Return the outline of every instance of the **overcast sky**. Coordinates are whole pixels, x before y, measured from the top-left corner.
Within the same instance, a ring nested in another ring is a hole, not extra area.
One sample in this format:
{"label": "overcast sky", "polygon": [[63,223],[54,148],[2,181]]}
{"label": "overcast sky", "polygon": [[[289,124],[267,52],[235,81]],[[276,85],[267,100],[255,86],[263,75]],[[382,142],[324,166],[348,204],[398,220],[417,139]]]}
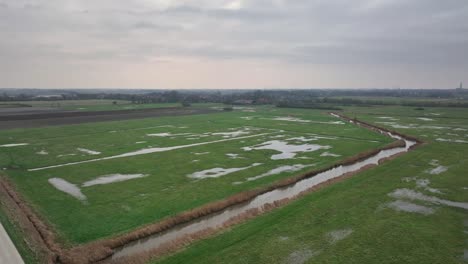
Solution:
{"label": "overcast sky", "polygon": [[0,0],[0,87],[65,88],[393,88],[454,88],[463,80],[468,87],[468,0],[220,0],[28,0]]}

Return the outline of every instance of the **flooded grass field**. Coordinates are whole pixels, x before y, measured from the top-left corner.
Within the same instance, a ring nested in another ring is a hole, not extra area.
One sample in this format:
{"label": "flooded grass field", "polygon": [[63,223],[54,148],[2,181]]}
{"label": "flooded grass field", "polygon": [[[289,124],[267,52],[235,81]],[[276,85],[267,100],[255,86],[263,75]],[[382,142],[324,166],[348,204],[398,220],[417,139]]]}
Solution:
{"label": "flooded grass field", "polygon": [[[365,171],[346,180],[307,195],[283,207],[244,223],[209,239],[197,242],[175,254],[152,261],[157,263],[252,263],[465,263],[467,250],[468,194],[468,155],[468,144],[462,142],[468,138],[468,111],[464,109],[435,108],[419,110],[409,107],[393,107],[347,108],[343,114],[425,140],[423,144],[412,151],[380,166]],[[447,138],[451,141],[441,141],[437,138]],[[336,153],[332,147],[328,152]],[[396,123],[381,123],[387,121]]]}
{"label": "flooded grass field", "polygon": [[57,232],[62,240],[71,245],[83,243],[124,233],[146,224],[152,223],[211,202],[218,201],[240,192],[266,186],[276,181],[307,171],[323,168],[361,152],[387,145],[392,139],[333,117],[322,111],[265,107],[245,108],[241,107],[230,112],[191,116],[169,117],[30,129],[0,131],[0,145],[5,146],[0,153],[0,167],[30,203]]}

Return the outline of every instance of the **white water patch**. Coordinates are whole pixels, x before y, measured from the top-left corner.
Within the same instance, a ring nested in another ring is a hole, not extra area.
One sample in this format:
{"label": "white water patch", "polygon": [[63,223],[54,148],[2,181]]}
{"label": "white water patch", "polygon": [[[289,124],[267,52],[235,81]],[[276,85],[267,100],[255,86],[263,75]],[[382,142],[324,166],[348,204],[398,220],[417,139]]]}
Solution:
{"label": "white water patch", "polygon": [[224,137],[222,138],[238,137],[244,135],[250,134],[250,132],[239,130],[240,131],[226,132],[221,132],[211,133],[211,135],[220,135]]}
{"label": "white water patch", "polygon": [[390,196],[397,199],[402,199],[417,200],[429,202],[434,204],[445,205],[447,206],[460,208],[468,210],[468,203],[456,202],[442,199],[432,196],[428,196],[410,189],[404,189],[397,189],[391,193],[389,193],[389,197]]}
{"label": "white water patch", "polygon": [[251,165],[246,167],[234,168],[214,168],[201,171],[197,172],[187,175],[187,177],[197,179],[213,178],[217,178],[231,173],[248,169],[257,166],[262,165],[262,163],[255,163]]}
{"label": "white water patch", "polygon": [[307,262],[313,257],[319,254],[321,252],[319,251],[314,251],[310,249],[306,249],[304,250],[299,250],[295,251],[288,255],[288,257],[282,262],[285,264],[303,264]]}
{"label": "white water patch", "polygon": [[339,125],[343,125],[346,124],[342,121],[329,121],[325,122],[321,121],[317,121],[305,120],[300,118],[290,117],[275,117],[270,120],[281,121],[298,122],[303,123],[313,123],[328,124]]}
{"label": "white water patch", "polygon": [[345,239],[347,237],[353,233],[353,230],[351,229],[343,229],[339,230],[335,230],[330,232],[326,235],[331,244],[334,244],[341,240]]}
{"label": "white water patch", "polygon": [[274,140],[268,141],[256,146],[246,147],[241,148],[246,151],[257,150],[274,150],[282,153],[278,154],[271,155],[271,160],[289,159],[294,158],[297,153],[312,152],[321,149],[330,149],[332,146],[327,146],[315,144],[307,144],[297,145],[289,144],[287,141]]}
{"label": "white water patch", "polygon": [[256,117],[252,116],[247,116],[243,117],[239,117],[242,119],[247,120],[249,121],[254,119]]}
{"label": "white water patch", "polygon": [[156,133],[146,134],[146,136],[155,137],[172,137],[177,136],[190,135],[190,133],[185,133],[173,134],[170,132],[166,132],[162,133]]}
{"label": "white water patch", "polygon": [[395,121],[399,120],[399,119],[392,117],[384,116],[380,116],[382,117],[378,117],[376,118],[388,120]]}
{"label": "white water patch", "polygon": [[429,179],[417,179],[416,182],[416,186],[419,188],[423,188],[423,189],[432,193],[437,193],[439,194],[443,193],[439,190],[438,189],[429,187],[430,181]]}
{"label": "white water patch", "polygon": [[230,158],[234,159],[239,158],[239,154],[231,153],[227,153],[226,156],[228,156]]}
{"label": "white water patch", "polygon": [[12,144],[8,144],[0,145],[0,147],[11,147],[22,146],[29,145],[29,143],[10,143]]}
{"label": "white water patch", "polygon": [[452,130],[457,131],[468,131],[468,129],[462,128],[455,128]]}
{"label": "white water patch", "polygon": [[388,207],[397,211],[409,212],[413,213],[417,213],[425,215],[433,214],[435,210],[432,208],[426,206],[418,205],[410,202],[399,200],[397,200],[386,205]]}
{"label": "white water patch", "polygon": [[420,120],[425,121],[434,121],[434,119],[430,118],[419,117],[416,119]]}
{"label": "white water patch", "polygon": [[440,174],[448,170],[448,168],[444,166],[439,165],[438,167],[437,165],[437,167],[427,171],[430,174]]}
{"label": "white water patch", "polygon": [[310,135],[312,136],[305,137],[303,136],[299,137],[295,137],[286,139],[286,140],[291,141],[299,141],[303,142],[316,141],[320,139],[323,139],[336,140],[336,137],[329,137],[314,135]]}
{"label": "white water patch", "polygon": [[195,155],[205,155],[210,154],[210,152],[191,152]]}
{"label": "white water patch", "polygon": [[47,181],[57,189],[70,195],[74,197],[79,200],[84,201],[87,199],[85,195],[81,192],[80,188],[73,184],[63,179],[59,178],[51,178]]}
{"label": "white water patch", "polygon": [[332,153],[330,152],[324,152],[319,156],[324,157],[328,157],[326,156],[335,157],[339,157],[342,155]]}
{"label": "white water patch", "polygon": [[109,133],[116,133],[118,131],[112,130],[114,131],[109,131]]}
{"label": "white water patch", "polygon": [[160,152],[164,152],[178,149],[187,148],[204,145],[217,143],[243,139],[264,136],[272,134],[270,133],[263,133],[261,134],[253,135],[235,138],[224,139],[206,142],[203,142],[185,145],[174,146],[170,147],[163,147],[147,148],[135,151],[112,156],[105,157],[82,161],[68,163],[43,167],[28,169],[28,171],[35,171],[48,169],[67,166],[100,161],[121,158],[142,155]]}
{"label": "white water patch", "polygon": [[126,181],[128,180],[140,178],[148,176],[149,175],[141,174],[110,174],[112,175],[107,175],[101,176],[93,180],[88,181],[82,184],[82,187],[88,187],[96,185],[102,185],[117,182]]}
{"label": "white water patch", "polygon": [[41,155],[48,155],[48,152],[44,150],[40,150],[42,151],[36,152],[36,154]]}
{"label": "white water patch", "polygon": [[140,144],[147,143],[147,141],[137,141],[139,142],[135,142],[135,144]]}
{"label": "white water patch", "polygon": [[453,139],[437,138],[436,141],[443,142],[458,143],[468,143],[468,141],[465,140]]}
{"label": "white water patch", "polygon": [[77,148],[78,151],[86,153],[92,155],[98,155],[102,153],[97,151],[96,151],[83,148]]}
{"label": "white water patch", "polygon": [[251,177],[247,178],[247,181],[252,181],[269,176],[279,174],[285,172],[295,172],[303,169],[308,167],[315,166],[315,164],[305,165],[300,164],[296,164],[294,165],[287,165],[278,167],[260,175],[253,177]]}
{"label": "white water patch", "polygon": [[442,114],[438,113],[428,113],[431,115],[435,116],[439,116]]}
{"label": "white water patch", "polygon": [[77,155],[73,153],[71,154],[62,154],[56,156],[58,157],[72,156],[73,156]]}

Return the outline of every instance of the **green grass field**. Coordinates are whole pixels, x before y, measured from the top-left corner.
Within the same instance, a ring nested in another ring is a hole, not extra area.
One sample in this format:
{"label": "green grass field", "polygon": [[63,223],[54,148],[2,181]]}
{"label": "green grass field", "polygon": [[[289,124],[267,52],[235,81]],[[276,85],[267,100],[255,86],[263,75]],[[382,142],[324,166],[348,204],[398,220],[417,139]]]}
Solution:
{"label": "green grass field", "polygon": [[[321,111],[298,109],[278,109],[270,107],[242,107],[235,111],[201,115],[155,118],[54,127],[0,131],[0,167],[37,211],[56,229],[62,241],[70,245],[88,242],[126,232],[145,224],[151,223],[204,204],[222,199],[239,192],[267,185],[277,180],[303,172],[328,166],[340,160],[366,150],[378,148],[391,142],[389,138],[341,121]],[[54,187],[48,180],[58,178],[78,187],[85,199],[80,200]],[[141,155],[128,156],[33,171],[28,169],[59,165],[114,156],[151,148],[157,152]],[[134,175],[139,174],[145,177],[119,182],[88,186],[92,180],[114,174]],[[247,147],[254,148],[271,141],[297,149],[294,157],[273,149],[243,149]],[[249,181],[249,177],[259,176],[282,166],[296,166],[297,170],[275,174]],[[216,168],[233,169],[231,173],[216,175],[214,171],[208,171]],[[194,178],[189,175],[204,172],[205,178]],[[298,150],[304,147],[311,149],[304,152]],[[184,146],[177,149],[167,149],[175,146]]]}
{"label": "green grass field", "polygon": [[[434,201],[434,197],[447,201],[463,202],[468,207],[468,178],[466,174],[468,170],[468,111],[464,109],[450,109],[438,108],[419,110],[409,107],[391,107],[346,108],[345,114],[423,139],[426,143],[413,151],[375,168],[371,169],[331,186],[308,195],[286,206],[234,227],[230,230],[206,240],[196,242],[179,253],[154,261],[156,263],[377,263],[464,263],[466,259],[468,231],[468,215],[466,209],[451,207]],[[432,197],[432,202],[395,196],[395,190],[406,189]]]}

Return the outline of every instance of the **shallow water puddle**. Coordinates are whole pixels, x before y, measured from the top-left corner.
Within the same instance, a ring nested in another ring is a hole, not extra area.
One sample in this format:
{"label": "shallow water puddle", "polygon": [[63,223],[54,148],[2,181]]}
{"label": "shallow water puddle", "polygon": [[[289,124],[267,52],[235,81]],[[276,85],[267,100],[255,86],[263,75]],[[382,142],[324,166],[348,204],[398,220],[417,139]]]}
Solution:
{"label": "shallow water puddle", "polygon": [[51,178],[47,181],[57,189],[70,195],[81,201],[85,201],[87,198],[81,191],[79,187],[74,184],[70,183],[67,181],[63,179],[59,178]]}
{"label": "shallow water puddle", "polygon": [[210,152],[190,152],[193,153],[195,155],[203,155],[210,154]]}
{"label": "shallow water puddle", "polygon": [[321,252],[319,251],[314,251],[310,249],[306,249],[302,250],[299,250],[295,251],[288,255],[288,257],[282,262],[285,264],[303,264],[307,262],[308,262],[308,260],[317,255]]}
{"label": "shallow water puddle", "polygon": [[269,176],[279,174],[285,172],[295,172],[303,169],[308,167],[315,166],[315,164],[306,165],[300,164],[297,164],[293,165],[287,165],[278,167],[260,175],[252,177],[247,178],[247,181],[252,181]]}
{"label": "shallow water puddle", "polygon": [[220,135],[224,137],[222,138],[238,137],[244,135],[250,134],[250,132],[246,131],[245,131],[239,130],[241,131],[225,132],[219,132],[211,133],[211,135]]}
{"label": "shallow water puddle", "polygon": [[[88,181],[81,184],[81,187],[88,187],[96,185],[102,185],[134,179],[140,178],[148,176],[143,174],[111,174],[107,175],[101,176],[93,180]],[[81,191],[80,187],[65,180],[60,178],[52,178],[47,181],[51,184],[57,189],[70,195],[82,201],[88,200],[87,198]]]}
{"label": "shallow water puddle", "polygon": [[447,206],[460,208],[468,210],[468,203],[456,202],[448,200],[441,199],[433,196],[428,196],[410,189],[402,188],[404,189],[397,189],[388,195],[390,196],[397,199],[404,199],[404,198],[412,200],[417,200],[424,201],[436,204],[445,205]]}
{"label": "shallow water puddle", "polygon": [[165,132],[161,133],[156,133],[146,134],[146,136],[155,137],[172,137],[176,136],[191,135],[190,133],[183,133],[173,134],[170,132]]}
{"label": "shallow water puddle", "polygon": [[334,244],[344,239],[353,233],[353,230],[351,229],[342,229],[338,230],[335,230],[330,232],[326,235],[331,244]]}
{"label": "shallow water puddle", "polygon": [[453,139],[437,138],[436,141],[443,142],[458,143],[468,143],[468,141],[465,140]]}
{"label": "shallow water puddle", "polygon": [[342,121],[316,121],[308,120],[292,117],[276,117],[269,120],[282,121],[296,122],[305,123],[313,123],[328,124],[338,125],[342,125],[346,124]]}
{"label": "shallow water puddle", "polygon": [[125,181],[144,177],[149,176],[146,174],[112,174],[110,175],[106,175],[102,176],[90,181],[88,181],[82,184],[82,187],[87,187],[97,185],[109,184],[110,183]]}
{"label": "shallow water puddle", "polygon": [[319,156],[324,157],[328,157],[326,156],[335,157],[339,157],[342,155],[332,153],[330,152],[324,152]]}
{"label": "shallow water puddle", "polygon": [[239,154],[232,153],[228,153],[225,155],[232,159],[234,159],[239,158]]}
{"label": "shallow water puddle", "polygon": [[329,149],[332,147],[330,146],[314,144],[303,144],[299,145],[289,144],[287,141],[273,140],[272,141],[268,141],[256,146],[246,147],[241,148],[245,151],[260,150],[274,150],[282,153],[279,154],[275,154],[271,156],[271,160],[289,159],[294,158],[297,153],[311,152],[322,149]]}
{"label": "shallow water puddle", "polygon": [[9,147],[24,146],[29,145],[29,143],[13,143],[9,144],[6,144],[0,145],[0,147]]}
{"label": "shallow water puddle", "polygon": [[28,169],[28,171],[35,171],[48,169],[67,166],[100,161],[128,157],[142,155],[160,152],[164,152],[178,149],[187,148],[204,145],[217,143],[243,139],[263,136],[273,134],[271,133],[263,133],[259,134],[241,137],[224,139],[206,142],[195,143],[193,144],[183,145],[168,147],[158,147],[141,149],[136,151],[121,154],[117,155],[94,159],[74,162],[62,164],[43,167]]}
{"label": "shallow water puddle", "polygon": [[83,148],[77,148],[78,151],[88,154],[93,155],[98,155],[102,153],[100,152],[96,151]]}
{"label": "shallow water puddle", "polygon": [[44,150],[40,150],[42,151],[36,152],[36,154],[41,155],[48,155],[48,152]]}
{"label": "shallow water puddle", "polygon": [[416,118],[419,120],[426,121],[434,121],[434,119],[430,118],[419,117],[420,118]]}
{"label": "shallow water puddle", "polygon": [[192,173],[192,174],[187,175],[187,177],[195,179],[216,178],[232,173],[248,169],[257,166],[262,165],[262,163],[255,163],[251,165],[246,167],[234,168],[214,168],[201,171]]}
{"label": "shallow water puddle", "polygon": [[388,207],[397,211],[409,212],[413,213],[417,213],[425,215],[433,214],[435,211],[433,208],[425,206],[419,205],[405,201],[399,200],[397,200],[386,205]]}

